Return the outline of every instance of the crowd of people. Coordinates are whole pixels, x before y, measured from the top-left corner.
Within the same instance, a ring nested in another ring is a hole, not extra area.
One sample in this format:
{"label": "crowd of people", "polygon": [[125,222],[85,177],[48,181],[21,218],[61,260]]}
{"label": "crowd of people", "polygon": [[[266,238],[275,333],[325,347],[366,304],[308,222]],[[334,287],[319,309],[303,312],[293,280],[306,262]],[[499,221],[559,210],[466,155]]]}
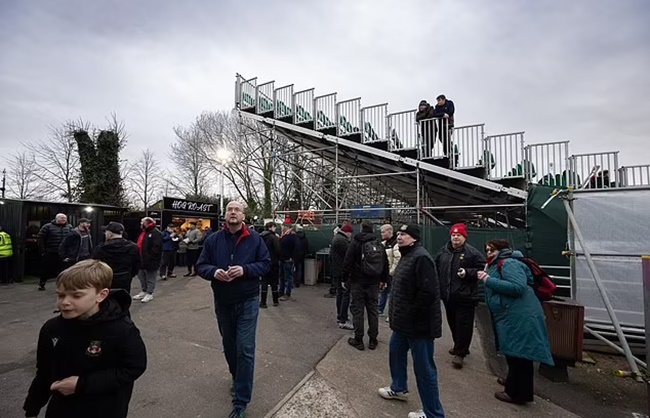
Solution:
{"label": "crowd of people", "polygon": [[[469,235],[463,223],[452,226],[449,241],[434,257],[421,244],[420,229],[414,225],[401,225],[395,234],[391,225],[382,225],[379,238],[370,222],[363,222],[357,235],[349,222],[336,229],[330,250],[333,290],[327,297],[336,297],[336,320],[340,328],[354,331],[348,342],[357,350],[365,350],[365,324],[367,315],[368,349],[378,348],[379,315],[385,315],[392,331],[389,346],[390,385],[377,389],[383,399],[406,401],[409,395],[407,377],[407,354],[411,353],[422,410],[410,413],[409,418],[444,417],[434,356],[434,341],[442,336],[442,305],[455,343],[450,351],[454,368],[461,369],[470,347],[479,282],[484,282],[486,304],[492,313],[499,348],[508,361],[509,374],[497,381],[505,387],[494,394],[498,400],[520,405],[533,400],[533,361],[553,364],[541,305],[532,289],[533,274],[504,240],[489,241],[485,247],[486,255],[466,242]],[[152,301],[158,276],[174,277],[167,253],[181,240],[170,225],[162,233],[151,218],[143,218],[137,244],[124,238],[124,226],[113,221],[104,228],[105,241],[93,249],[88,220],[81,219],[72,231],[61,213],[43,231],[45,255],[57,248],[57,260],[66,263],[56,282],[58,316],[46,322],[39,335],[36,374],[24,405],[27,417],[35,417],[47,404],[47,417],[126,417],[134,382],[146,369],[146,348],[138,330],[129,315],[131,300]],[[268,222],[261,234],[245,224],[245,209],[240,202],[230,202],[226,207],[224,228],[205,237],[189,276],[197,275],[210,283],[223,350],[232,379],[232,409],[229,418],[242,418],[253,394],[257,321],[260,309],[266,309],[270,287],[273,305],[292,300],[293,288],[301,283],[298,267],[308,245],[286,219],[278,236],[276,223]],[[142,292],[130,298],[132,277],[138,276]],[[98,411],[94,406],[97,401],[107,406]],[[197,237],[185,235],[188,244]]]}

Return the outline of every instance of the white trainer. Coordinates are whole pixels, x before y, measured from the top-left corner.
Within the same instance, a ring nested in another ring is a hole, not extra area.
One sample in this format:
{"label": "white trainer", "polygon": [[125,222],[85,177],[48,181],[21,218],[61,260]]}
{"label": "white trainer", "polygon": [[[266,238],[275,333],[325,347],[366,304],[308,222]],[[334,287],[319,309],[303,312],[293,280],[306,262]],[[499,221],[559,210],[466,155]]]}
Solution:
{"label": "white trainer", "polygon": [[136,300],[140,300],[144,298],[147,293],[145,292],[140,292],[140,293],[134,296],[133,299]]}
{"label": "white trainer", "polygon": [[408,399],[408,391],[400,392],[396,392],[391,389],[389,385],[388,387],[381,388],[377,391],[382,398],[392,400],[396,400],[407,401]]}
{"label": "white trainer", "polygon": [[415,412],[411,412],[408,414],[408,418],[427,418],[425,413],[421,410]]}
{"label": "white trainer", "polygon": [[148,293],[142,298],[141,302],[144,303],[146,303],[152,300],[153,300],[153,295]]}

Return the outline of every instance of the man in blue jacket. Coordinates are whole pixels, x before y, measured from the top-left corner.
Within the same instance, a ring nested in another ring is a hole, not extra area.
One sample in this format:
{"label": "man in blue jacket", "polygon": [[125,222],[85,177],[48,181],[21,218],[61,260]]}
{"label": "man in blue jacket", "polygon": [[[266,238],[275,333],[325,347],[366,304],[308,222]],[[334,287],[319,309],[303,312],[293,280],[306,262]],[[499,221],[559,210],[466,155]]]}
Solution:
{"label": "man in blue jacket", "polygon": [[203,250],[196,266],[199,276],[210,282],[214,295],[215,309],[225,355],[232,377],[233,409],[228,418],[244,418],[244,412],[251,399],[253,384],[257,321],[259,310],[258,298],[260,277],[270,272],[270,256],[267,248],[259,234],[244,224],[245,214],[242,204],[238,202],[230,202],[226,208],[226,225],[224,229],[212,234],[205,240]]}

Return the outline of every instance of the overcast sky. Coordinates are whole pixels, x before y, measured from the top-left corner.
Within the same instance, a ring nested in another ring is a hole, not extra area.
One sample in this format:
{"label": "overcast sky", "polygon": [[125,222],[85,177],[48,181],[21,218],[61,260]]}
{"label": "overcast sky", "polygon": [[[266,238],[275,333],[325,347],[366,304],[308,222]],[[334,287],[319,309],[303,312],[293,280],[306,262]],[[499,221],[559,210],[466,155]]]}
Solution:
{"label": "overcast sky", "polygon": [[620,162],[625,165],[650,163],[650,4],[649,0],[494,1],[474,0],[329,1],[121,0],[104,1],[72,0],[1,0],[0,5],[0,150],[4,155],[16,149],[19,141],[39,140],[47,134],[48,126],[81,117],[101,126],[113,110],[124,121],[130,136],[126,153],[129,157],[148,147],[155,149],[160,159],[166,159],[174,125],[190,123],[201,111],[233,108],[235,72],[264,81],[275,80],[277,86],[294,83],[297,90],[314,86],[318,95],[337,91],[339,99],[363,96],[363,105],[390,102],[390,112],[414,108],[423,97],[431,101],[442,92],[455,102],[457,125],[485,122],[488,134],[525,130],[528,143],[572,139],[572,153],[621,150]]}

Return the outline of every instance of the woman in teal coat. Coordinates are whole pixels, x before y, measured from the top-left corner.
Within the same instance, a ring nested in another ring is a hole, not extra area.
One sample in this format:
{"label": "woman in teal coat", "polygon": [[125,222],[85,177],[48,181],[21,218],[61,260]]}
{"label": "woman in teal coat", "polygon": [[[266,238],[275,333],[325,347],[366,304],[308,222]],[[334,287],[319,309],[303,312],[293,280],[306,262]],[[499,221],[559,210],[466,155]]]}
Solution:
{"label": "woman in teal coat", "polygon": [[533,401],[534,361],[542,362],[550,365],[554,364],[551,354],[543,309],[532,288],[533,277],[527,265],[516,259],[524,257],[521,253],[510,249],[507,241],[500,240],[486,242],[487,264],[487,272],[480,271],[477,277],[484,282],[486,303],[492,315],[496,334],[497,348],[506,358],[508,365],[508,375],[506,379],[498,379],[499,383],[505,386],[505,391],[495,393],[495,397],[504,402],[522,404]]}

